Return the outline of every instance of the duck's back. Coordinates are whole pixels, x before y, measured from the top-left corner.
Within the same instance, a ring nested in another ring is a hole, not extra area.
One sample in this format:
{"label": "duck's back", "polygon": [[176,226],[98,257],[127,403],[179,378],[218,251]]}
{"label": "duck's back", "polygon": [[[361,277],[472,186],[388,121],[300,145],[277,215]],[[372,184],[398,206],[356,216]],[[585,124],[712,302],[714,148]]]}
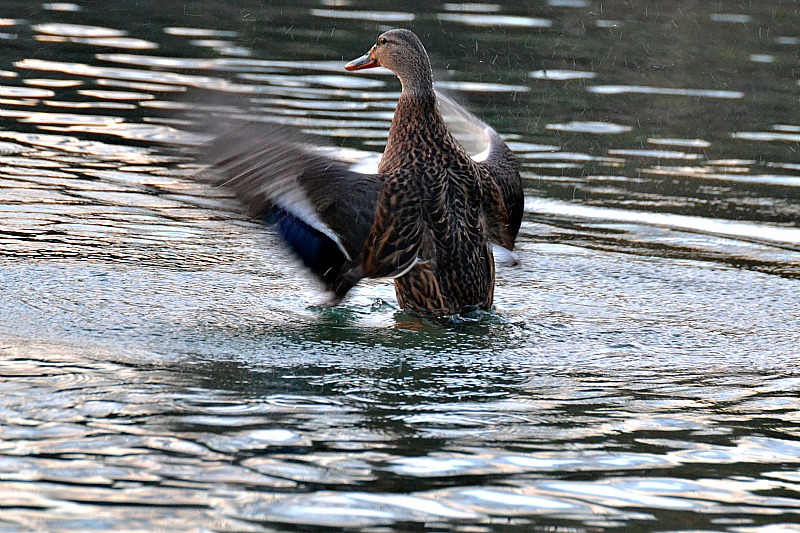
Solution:
{"label": "duck's back", "polygon": [[[378,170],[388,176],[379,198],[373,235],[374,250],[383,249],[395,253],[393,274],[398,302],[402,308],[446,315],[490,308],[493,300],[494,266],[485,211],[486,201],[484,185],[489,182],[486,170],[472,160],[448,130],[436,105],[435,98],[419,99],[404,95],[399,100],[386,148]],[[410,250],[410,246],[395,243],[410,241],[412,235],[419,240],[412,262],[408,262],[408,255],[398,254],[396,250]],[[386,256],[386,251],[380,251],[377,255]]]}
{"label": "duck's back", "polygon": [[[412,262],[397,261],[398,270],[394,272],[397,299],[402,308],[445,315],[467,312],[478,309],[490,309],[493,300],[494,267],[485,215],[483,211],[482,169],[470,159],[446,132],[435,147],[417,143],[415,151],[409,147],[399,155],[383,161],[396,163],[380,196],[375,231],[376,236],[383,235],[383,242],[408,239],[412,236],[420,240]],[[404,237],[388,237],[392,233],[405,233]]]}

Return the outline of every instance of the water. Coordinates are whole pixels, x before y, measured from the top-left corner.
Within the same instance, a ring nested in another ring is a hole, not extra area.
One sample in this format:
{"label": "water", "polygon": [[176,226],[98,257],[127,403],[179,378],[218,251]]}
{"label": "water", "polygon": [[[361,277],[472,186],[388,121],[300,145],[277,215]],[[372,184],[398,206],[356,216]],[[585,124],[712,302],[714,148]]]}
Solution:
{"label": "water", "polygon": [[[0,18],[0,531],[151,530],[278,531],[316,529],[502,531],[796,531],[800,506],[800,403],[798,282],[800,278],[798,68],[800,14],[795,2],[621,3],[552,0],[523,7],[514,2],[472,3],[311,2],[298,5],[126,2],[37,4],[5,0]],[[390,283],[364,282],[338,310],[318,307],[325,299],[263,228],[228,210],[229,201],[190,179],[199,170],[178,148],[198,104],[248,93],[260,112],[318,134],[321,143],[344,146],[353,163],[372,165],[385,137],[399,86],[387,73],[346,74],[341,65],[366,50],[380,29],[403,25],[423,36],[441,85],[506,136],[522,161],[527,213],[518,239],[521,267],[499,266],[495,315],[477,324],[440,324],[400,313]]]}

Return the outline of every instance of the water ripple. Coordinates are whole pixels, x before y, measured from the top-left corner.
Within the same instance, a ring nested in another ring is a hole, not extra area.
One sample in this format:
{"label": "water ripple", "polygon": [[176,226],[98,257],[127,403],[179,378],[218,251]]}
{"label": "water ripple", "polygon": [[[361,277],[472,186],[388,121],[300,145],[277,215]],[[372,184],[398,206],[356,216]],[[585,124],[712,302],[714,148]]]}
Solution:
{"label": "water ripple", "polygon": [[130,81],[155,82],[164,83],[168,85],[180,85],[194,87],[203,87],[211,89],[235,91],[247,89],[225,79],[203,76],[198,76],[167,72],[146,71],[113,67],[103,67],[77,63],[65,63],[53,61],[34,59],[25,59],[16,64],[17,68],[49,72],[58,72],[73,75],[94,78],[110,78]]}
{"label": "water ripple", "polygon": [[599,85],[586,88],[591,92],[601,94],[621,94],[632,93],[661,95],[680,96],[703,97],[729,99],[736,99],[743,98],[745,92],[737,91],[706,89],[693,89],[639,86],[609,85]]}
{"label": "water ripple", "polygon": [[128,33],[124,31],[101,27],[81,25],[65,23],[48,23],[44,24],[33,25],[32,29],[37,32],[66,37],[97,38],[106,38],[121,37]]}
{"label": "water ripple", "polygon": [[45,89],[41,89],[10,86],[0,86],[0,96],[18,98],[47,98],[56,95],[53,91]]}
{"label": "water ripple", "polygon": [[529,74],[530,78],[547,80],[562,81],[580,79],[591,79],[597,76],[597,72],[566,70],[553,69],[549,70],[540,70],[534,71]]}
{"label": "water ripple", "polygon": [[311,9],[310,12],[313,16],[324,18],[343,19],[362,20],[384,22],[408,22],[415,19],[415,15],[410,13],[391,11],[353,11],[341,10]]}
{"label": "water ripple", "polygon": [[621,134],[632,130],[633,128],[629,126],[612,123],[597,121],[572,121],[568,123],[563,123],[549,124],[546,126],[548,130],[573,132],[579,132],[599,134]]}
{"label": "water ripple", "polygon": [[475,14],[453,13],[441,13],[437,15],[437,19],[447,22],[454,22],[474,26],[489,26],[512,27],[539,28],[548,28],[552,25],[552,21],[541,18],[505,15]]}

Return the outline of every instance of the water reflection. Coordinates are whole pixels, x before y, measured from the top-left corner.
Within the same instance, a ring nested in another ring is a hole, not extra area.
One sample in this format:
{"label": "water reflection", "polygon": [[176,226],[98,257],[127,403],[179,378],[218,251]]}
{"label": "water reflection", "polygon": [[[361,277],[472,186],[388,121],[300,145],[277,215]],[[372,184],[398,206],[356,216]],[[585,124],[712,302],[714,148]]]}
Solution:
{"label": "water reflection", "polygon": [[[308,524],[335,527],[437,521],[473,524],[489,522],[492,517],[519,517],[521,526],[538,516],[610,529],[652,520],[666,509],[699,513],[706,518],[748,516],[749,523],[773,513],[798,513],[797,500],[784,495],[792,492],[793,475],[773,470],[797,463],[797,444],[779,429],[772,437],[749,436],[747,414],[767,409],[790,426],[798,401],[781,393],[797,385],[797,377],[748,373],[709,379],[687,369],[668,379],[658,368],[639,372],[639,383],[630,385],[606,372],[541,374],[495,398],[485,390],[472,400],[458,400],[466,390],[482,391],[481,385],[463,379],[446,404],[442,392],[403,405],[346,391],[350,385],[334,378],[307,389],[292,389],[292,383],[311,383],[309,373],[330,377],[337,367],[299,367],[270,375],[235,364],[241,380],[197,388],[197,378],[231,376],[230,371],[180,365],[171,370],[120,365],[92,356],[79,365],[71,361],[74,348],[59,356],[51,347],[36,345],[33,351],[52,354],[50,359],[34,359],[25,351],[14,349],[12,363],[3,366],[6,423],[2,428],[2,491],[19,511],[4,514],[5,524],[50,527],[54,520],[86,520],[86,513],[99,502],[114,512],[114,521],[129,519],[122,504],[147,506],[152,515],[145,524],[170,523],[179,507],[187,520],[211,515],[222,530],[240,530],[239,520],[266,525]],[[674,476],[686,465],[717,471],[725,464],[746,466],[751,478],[693,480]],[[717,425],[722,415],[737,416],[742,426],[732,434]],[[612,436],[624,448],[599,450],[592,442]],[[52,391],[46,403],[30,403],[31,392],[42,389]],[[364,491],[372,484],[389,484],[395,491]],[[283,392],[270,393],[263,386],[280,382]],[[332,389],[324,396],[309,394],[326,386]],[[224,493],[209,489],[225,485]],[[545,395],[548,386],[559,392]],[[516,375],[514,366],[503,372]]]}
{"label": "water reflection", "polygon": [[[193,2],[148,8],[112,1],[104,13],[89,3],[6,2],[0,35],[0,193],[0,530],[173,530],[186,524],[221,531],[258,531],[319,528],[427,528],[441,530],[790,530],[798,512],[797,285],[800,269],[796,95],[797,14],[784,6],[695,6],[691,13],[665,1],[654,6],[554,0],[526,8],[510,2],[422,4],[312,2],[290,6]],[[498,266],[497,313],[476,324],[433,323],[398,312],[390,283],[366,282],[341,309],[318,308],[325,299],[263,228],[237,214],[229,199],[191,179],[200,169],[184,157],[181,146],[203,140],[191,127],[197,115],[274,120],[300,127],[336,145],[323,148],[364,169],[376,166],[399,88],[387,71],[359,77],[342,73],[342,57],[352,57],[385,26],[408,25],[426,37],[440,85],[495,126],[519,155],[528,197],[519,246],[521,267]],[[232,105],[221,94],[235,94],[250,104]]]}
{"label": "water reflection", "polygon": [[597,85],[587,88],[591,92],[608,95],[631,93],[663,95],[716,98],[731,99],[738,99],[743,97],[744,93],[740,91],[731,91],[700,89],[668,88],[659,87],[639,86]]}
{"label": "water reflection", "polygon": [[411,13],[388,11],[383,11],[341,10],[319,9],[310,9],[309,11],[312,16],[325,18],[340,19],[348,19],[360,21],[364,20],[378,22],[393,23],[409,22],[415,20],[415,15]]}
{"label": "water reflection", "polygon": [[506,15],[470,14],[443,13],[438,15],[439,20],[460,23],[472,26],[485,27],[492,27],[496,26],[509,27],[546,28],[551,26],[552,22],[546,19]]}

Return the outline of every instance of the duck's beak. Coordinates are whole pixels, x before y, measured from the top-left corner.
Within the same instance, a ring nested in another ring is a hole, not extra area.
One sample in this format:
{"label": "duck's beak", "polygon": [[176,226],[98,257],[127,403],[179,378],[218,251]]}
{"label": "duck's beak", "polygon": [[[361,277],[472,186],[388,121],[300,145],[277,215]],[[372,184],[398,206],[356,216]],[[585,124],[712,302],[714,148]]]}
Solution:
{"label": "duck's beak", "polygon": [[380,62],[374,57],[375,47],[373,46],[366,54],[347,63],[344,68],[349,71],[354,71],[372,68],[380,66]]}

